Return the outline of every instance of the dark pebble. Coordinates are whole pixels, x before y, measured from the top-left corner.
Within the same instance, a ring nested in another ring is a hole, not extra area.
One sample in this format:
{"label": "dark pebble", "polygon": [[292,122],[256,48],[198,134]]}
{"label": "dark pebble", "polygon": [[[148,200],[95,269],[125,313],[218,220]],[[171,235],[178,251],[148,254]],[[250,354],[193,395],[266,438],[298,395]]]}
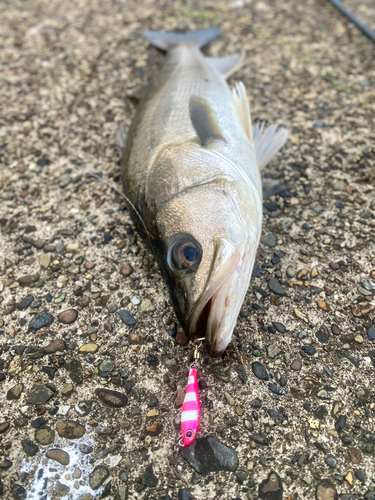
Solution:
{"label": "dark pebble", "polygon": [[146,360],[149,365],[150,366],[155,368],[159,363],[159,361],[156,355],[150,354],[148,354],[146,358]]}
{"label": "dark pebble", "polygon": [[55,373],[56,373],[58,369],[56,367],[50,366],[44,366],[41,368],[41,372],[46,373],[49,379],[52,380],[54,379]]}
{"label": "dark pebble", "polygon": [[355,474],[358,480],[362,482],[365,482],[365,475],[363,470],[361,469],[355,469]]}
{"label": "dark pebble", "polygon": [[336,324],[332,324],[331,326],[331,330],[334,335],[339,335],[340,333],[340,329]]}
{"label": "dark pebble", "polygon": [[118,311],[120,317],[123,322],[124,323],[129,326],[135,325],[136,324],[136,320],[134,318],[128,311],[124,310],[119,310],[121,311]]}
{"label": "dark pebble", "polygon": [[246,479],[246,476],[244,472],[238,472],[236,475],[236,479],[238,483],[239,484],[243,484]]}
{"label": "dark pebble", "polygon": [[347,359],[357,368],[359,368],[359,360],[355,357],[347,354],[339,350],[336,350],[336,354],[339,359],[343,358]]}
{"label": "dark pebble", "polygon": [[324,420],[328,413],[327,407],[324,405],[320,405],[314,412],[314,416],[321,421]]}
{"label": "dark pebble", "polygon": [[276,322],[274,322],[272,323],[275,328],[278,332],[283,334],[284,333],[286,332],[286,328],[282,323]]}
{"label": "dark pebble", "polygon": [[256,435],[251,435],[249,438],[256,443],[262,445],[267,445],[269,444],[269,440],[268,437],[262,434],[254,434]]}
{"label": "dark pebble", "polygon": [[7,391],[7,396],[6,396],[8,401],[14,400],[18,400],[19,399],[24,388],[24,385],[21,383],[22,384],[18,384]]}
{"label": "dark pebble", "polygon": [[271,291],[272,292],[277,295],[281,296],[285,296],[286,295],[286,291],[285,290],[280,283],[278,279],[273,277],[268,282],[268,286]]}
{"label": "dark pebble", "polygon": [[367,332],[368,334],[368,336],[370,340],[375,341],[375,329],[374,327],[370,327]]}
{"label": "dark pebble", "polygon": [[43,312],[39,313],[33,317],[29,323],[28,330],[28,332],[32,332],[37,331],[42,328],[44,328],[50,325],[54,322],[54,317],[50,314],[45,311],[41,311]]}
{"label": "dark pebble", "polygon": [[151,395],[149,400],[148,407],[151,408],[157,407],[159,403],[159,399],[155,395]]}
{"label": "dark pebble", "polygon": [[346,426],[346,418],[344,415],[340,415],[336,421],[335,424],[335,429],[337,432],[341,432]]}
{"label": "dark pebble", "polygon": [[246,383],[248,380],[248,376],[244,368],[240,365],[234,365],[233,368],[236,371],[241,382]]}
{"label": "dark pebble", "polygon": [[35,456],[38,452],[39,451],[39,447],[29,439],[25,439],[21,441],[21,443],[22,447],[27,456],[31,457]]}
{"label": "dark pebble", "polygon": [[329,342],[330,337],[330,333],[328,329],[325,325],[322,325],[318,331],[316,332],[316,336],[319,342],[323,344],[325,344]]}
{"label": "dark pebble", "polygon": [[267,371],[266,369],[261,363],[257,362],[253,362],[252,365],[252,370],[255,376],[259,379],[267,381],[269,380],[269,376]]}
{"label": "dark pebble", "polygon": [[30,295],[22,299],[17,305],[17,309],[20,311],[24,311],[28,309],[33,301],[34,301],[34,296]]}
{"label": "dark pebble", "polygon": [[261,270],[260,266],[256,263],[254,266],[252,273],[252,277],[257,278],[255,277],[260,277],[261,275]]}
{"label": "dark pebble", "polygon": [[10,468],[13,464],[14,463],[8,460],[3,460],[5,461],[0,462],[0,470],[6,470]]}
{"label": "dark pebble", "polygon": [[47,422],[41,417],[39,417],[31,422],[32,427],[36,428],[35,429],[39,428]]}
{"label": "dark pebble", "polygon": [[152,488],[156,487],[158,483],[158,479],[155,475],[153,471],[153,467],[151,463],[150,465],[148,465],[143,475],[142,476],[142,483],[144,487],[148,487]]}
{"label": "dark pebble", "polygon": [[308,346],[302,346],[302,351],[309,356],[313,356],[316,352],[316,349],[312,347]]}
{"label": "dark pebble", "polygon": [[26,275],[21,277],[17,280],[20,286],[22,287],[26,287],[31,285],[32,284],[37,282],[39,278],[39,276],[40,275],[36,274],[28,275]]}
{"label": "dark pebble", "polygon": [[40,385],[39,385],[34,388],[34,389],[29,395],[26,401],[27,406],[28,405],[38,405],[45,404],[53,395],[54,394],[52,390],[48,387]]}
{"label": "dark pebble", "polygon": [[282,389],[278,388],[275,384],[271,383],[269,383],[268,386],[269,390],[275,394],[281,396],[285,394],[285,393]]}
{"label": "dark pebble", "polygon": [[84,444],[80,444],[79,446],[79,450],[84,454],[88,454],[92,453],[93,449],[93,447],[89,445]]}
{"label": "dark pebble", "polygon": [[178,491],[178,500],[193,500],[193,497],[189,489],[183,488]]}
{"label": "dark pebble", "polygon": [[16,500],[24,500],[27,498],[27,494],[26,490],[22,485],[18,484],[14,484],[12,488],[12,497]]}
{"label": "dark pebble", "polygon": [[326,366],[324,366],[323,369],[327,376],[331,378],[333,377],[333,374],[331,370]]}
{"label": "dark pebble", "polygon": [[328,456],[325,461],[328,466],[332,468],[335,468],[337,466],[337,462],[336,458],[332,456]]}
{"label": "dark pebble", "polygon": [[198,438],[191,446],[181,448],[180,452],[185,459],[193,468],[198,474],[205,476],[212,472],[223,471],[235,471],[238,466],[238,458],[235,450],[222,443],[215,436],[208,436],[203,438]]}

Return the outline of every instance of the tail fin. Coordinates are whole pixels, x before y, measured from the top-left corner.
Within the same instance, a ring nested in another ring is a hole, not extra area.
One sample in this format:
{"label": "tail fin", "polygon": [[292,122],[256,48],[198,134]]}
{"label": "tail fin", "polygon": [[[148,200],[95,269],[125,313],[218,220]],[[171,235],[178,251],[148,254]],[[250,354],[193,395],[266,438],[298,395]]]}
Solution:
{"label": "tail fin", "polygon": [[142,35],[154,46],[164,51],[168,51],[172,47],[179,44],[187,43],[191,43],[200,48],[204,46],[217,37],[220,33],[220,27],[211,27],[213,28],[202,29],[183,33],[147,30],[142,30]]}
{"label": "tail fin", "polygon": [[253,127],[253,135],[257,161],[260,170],[266,166],[276,155],[286,142],[288,138],[288,132],[285,128],[277,131],[278,125],[273,124],[266,128],[265,127],[265,122],[258,122]]}

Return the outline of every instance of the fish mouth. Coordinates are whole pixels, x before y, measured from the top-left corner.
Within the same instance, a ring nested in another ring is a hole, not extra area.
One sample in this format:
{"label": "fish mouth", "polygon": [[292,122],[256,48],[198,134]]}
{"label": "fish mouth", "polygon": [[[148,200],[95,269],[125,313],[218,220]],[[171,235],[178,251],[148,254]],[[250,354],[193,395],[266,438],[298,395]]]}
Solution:
{"label": "fish mouth", "polygon": [[[188,323],[191,336],[198,338],[205,337],[205,346],[208,353],[214,357],[220,356],[225,350],[231,339],[232,334],[238,311],[232,311],[231,305],[234,288],[239,274],[240,253],[232,243],[222,237],[218,243],[211,274],[205,291],[196,305],[189,318]],[[239,305],[236,309],[240,308],[242,301],[240,300]]]}

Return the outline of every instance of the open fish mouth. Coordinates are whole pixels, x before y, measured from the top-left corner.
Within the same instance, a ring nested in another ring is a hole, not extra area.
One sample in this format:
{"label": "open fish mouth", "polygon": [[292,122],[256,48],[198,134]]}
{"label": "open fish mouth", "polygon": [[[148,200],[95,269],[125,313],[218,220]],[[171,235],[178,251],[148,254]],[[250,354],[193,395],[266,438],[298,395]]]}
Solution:
{"label": "open fish mouth", "polygon": [[233,321],[233,308],[231,304],[234,289],[239,273],[240,253],[232,243],[225,239],[220,239],[217,248],[216,254],[212,268],[218,271],[214,275],[210,277],[207,288],[193,310],[188,320],[189,331],[192,336],[196,338],[200,338],[205,337],[205,343],[206,349],[211,356],[220,356],[225,350],[231,338],[235,320],[238,317],[236,311]]}

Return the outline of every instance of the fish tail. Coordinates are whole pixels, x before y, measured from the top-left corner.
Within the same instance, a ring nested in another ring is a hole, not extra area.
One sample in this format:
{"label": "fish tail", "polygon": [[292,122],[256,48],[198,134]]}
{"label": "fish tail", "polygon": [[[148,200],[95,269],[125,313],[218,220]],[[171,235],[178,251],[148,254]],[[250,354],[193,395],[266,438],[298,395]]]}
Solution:
{"label": "fish tail", "polygon": [[212,27],[210,28],[197,30],[183,33],[147,30],[142,30],[142,35],[154,46],[164,51],[167,51],[176,45],[189,43],[201,48],[220,35],[220,27]]}

